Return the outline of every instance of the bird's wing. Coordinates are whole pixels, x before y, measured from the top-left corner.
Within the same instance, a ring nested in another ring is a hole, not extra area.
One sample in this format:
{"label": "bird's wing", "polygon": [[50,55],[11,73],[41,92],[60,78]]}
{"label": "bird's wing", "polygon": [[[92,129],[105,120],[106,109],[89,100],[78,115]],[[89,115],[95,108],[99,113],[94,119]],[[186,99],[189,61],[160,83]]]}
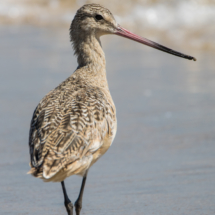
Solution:
{"label": "bird's wing", "polygon": [[53,176],[68,163],[70,163],[76,160],[80,159],[88,153],[92,153],[100,148],[106,135],[112,136],[115,117],[115,108],[108,100],[100,89],[96,88],[88,88],[87,90],[81,89],[72,92],[69,90],[62,91],[55,90],[51,92],[45,97],[44,97],[35,110],[31,123],[29,138],[29,143],[31,159],[31,167],[38,169],[42,167],[43,171],[43,176],[48,179]]}

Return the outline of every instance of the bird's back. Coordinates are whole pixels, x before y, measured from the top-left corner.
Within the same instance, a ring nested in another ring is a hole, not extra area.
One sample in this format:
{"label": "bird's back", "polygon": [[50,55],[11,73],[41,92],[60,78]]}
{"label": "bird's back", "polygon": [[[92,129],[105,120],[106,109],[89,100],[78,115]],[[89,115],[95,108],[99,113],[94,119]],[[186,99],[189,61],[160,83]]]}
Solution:
{"label": "bird's back", "polygon": [[81,68],[44,97],[40,102],[35,110],[32,118],[29,138],[29,142],[31,161],[30,163],[31,169],[29,173],[46,181],[62,181],[67,177],[74,174],[83,175],[86,171],[102,154],[106,152],[115,137],[116,129],[116,118],[115,107],[109,92],[108,87],[102,87],[82,77],[81,72]]}

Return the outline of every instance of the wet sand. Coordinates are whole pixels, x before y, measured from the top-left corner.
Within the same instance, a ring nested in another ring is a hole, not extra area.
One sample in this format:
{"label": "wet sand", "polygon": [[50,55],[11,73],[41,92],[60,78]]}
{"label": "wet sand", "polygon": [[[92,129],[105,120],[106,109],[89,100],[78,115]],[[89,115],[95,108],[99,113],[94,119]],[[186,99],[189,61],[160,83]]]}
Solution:
{"label": "wet sand", "polygon": [[[82,214],[107,215],[155,215],[210,215],[215,214],[215,98],[215,54],[211,52],[188,50],[183,47],[171,47],[194,56],[199,60],[194,62],[181,59],[115,36],[107,36],[102,39],[107,61],[107,75],[110,89],[117,108],[118,128],[117,134],[113,144],[109,150],[90,170],[84,196]],[[77,65],[70,43],[67,29],[54,29],[36,28],[28,26],[18,27],[6,27],[0,26],[0,64],[1,68],[0,89],[0,191],[0,214],[62,215],[66,213],[63,202],[63,196],[60,183],[44,183],[40,180],[25,174],[29,169],[28,135],[30,122],[34,109],[42,97],[66,78],[74,71]],[[73,176],[66,180],[67,191],[72,201],[76,201],[81,183],[81,177]]]}

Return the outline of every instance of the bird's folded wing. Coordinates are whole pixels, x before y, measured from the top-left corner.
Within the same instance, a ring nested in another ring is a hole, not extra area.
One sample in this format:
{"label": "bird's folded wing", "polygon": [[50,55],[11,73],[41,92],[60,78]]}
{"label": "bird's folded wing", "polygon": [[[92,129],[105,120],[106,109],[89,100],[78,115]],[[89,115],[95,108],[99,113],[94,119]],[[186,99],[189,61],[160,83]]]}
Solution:
{"label": "bird's folded wing", "polygon": [[80,93],[78,98],[72,98],[68,101],[57,98],[49,97],[45,97],[40,103],[34,112],[31,124],[29,140],[30,153],[31,157],[31,166],[34,168],[42,168],[44,178],[50,178],[62,169],[65,165],[81,158],[91,152],[91,154],[100,148],[103,143],[103,140],[105,136],[112,132],[112,121],[113,109],[107,100],[98,99],[94,100],[92,96],[85,97]]}

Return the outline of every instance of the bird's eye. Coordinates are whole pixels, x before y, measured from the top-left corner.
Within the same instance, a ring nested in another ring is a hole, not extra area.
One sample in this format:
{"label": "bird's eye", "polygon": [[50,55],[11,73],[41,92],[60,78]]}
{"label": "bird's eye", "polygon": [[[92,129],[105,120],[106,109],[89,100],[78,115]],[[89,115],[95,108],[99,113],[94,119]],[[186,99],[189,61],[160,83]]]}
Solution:
{"label": "bird's eye", "polygon": [[95,17],[96,20],[102,20],[104,18],[102,16],[97,14]]}

